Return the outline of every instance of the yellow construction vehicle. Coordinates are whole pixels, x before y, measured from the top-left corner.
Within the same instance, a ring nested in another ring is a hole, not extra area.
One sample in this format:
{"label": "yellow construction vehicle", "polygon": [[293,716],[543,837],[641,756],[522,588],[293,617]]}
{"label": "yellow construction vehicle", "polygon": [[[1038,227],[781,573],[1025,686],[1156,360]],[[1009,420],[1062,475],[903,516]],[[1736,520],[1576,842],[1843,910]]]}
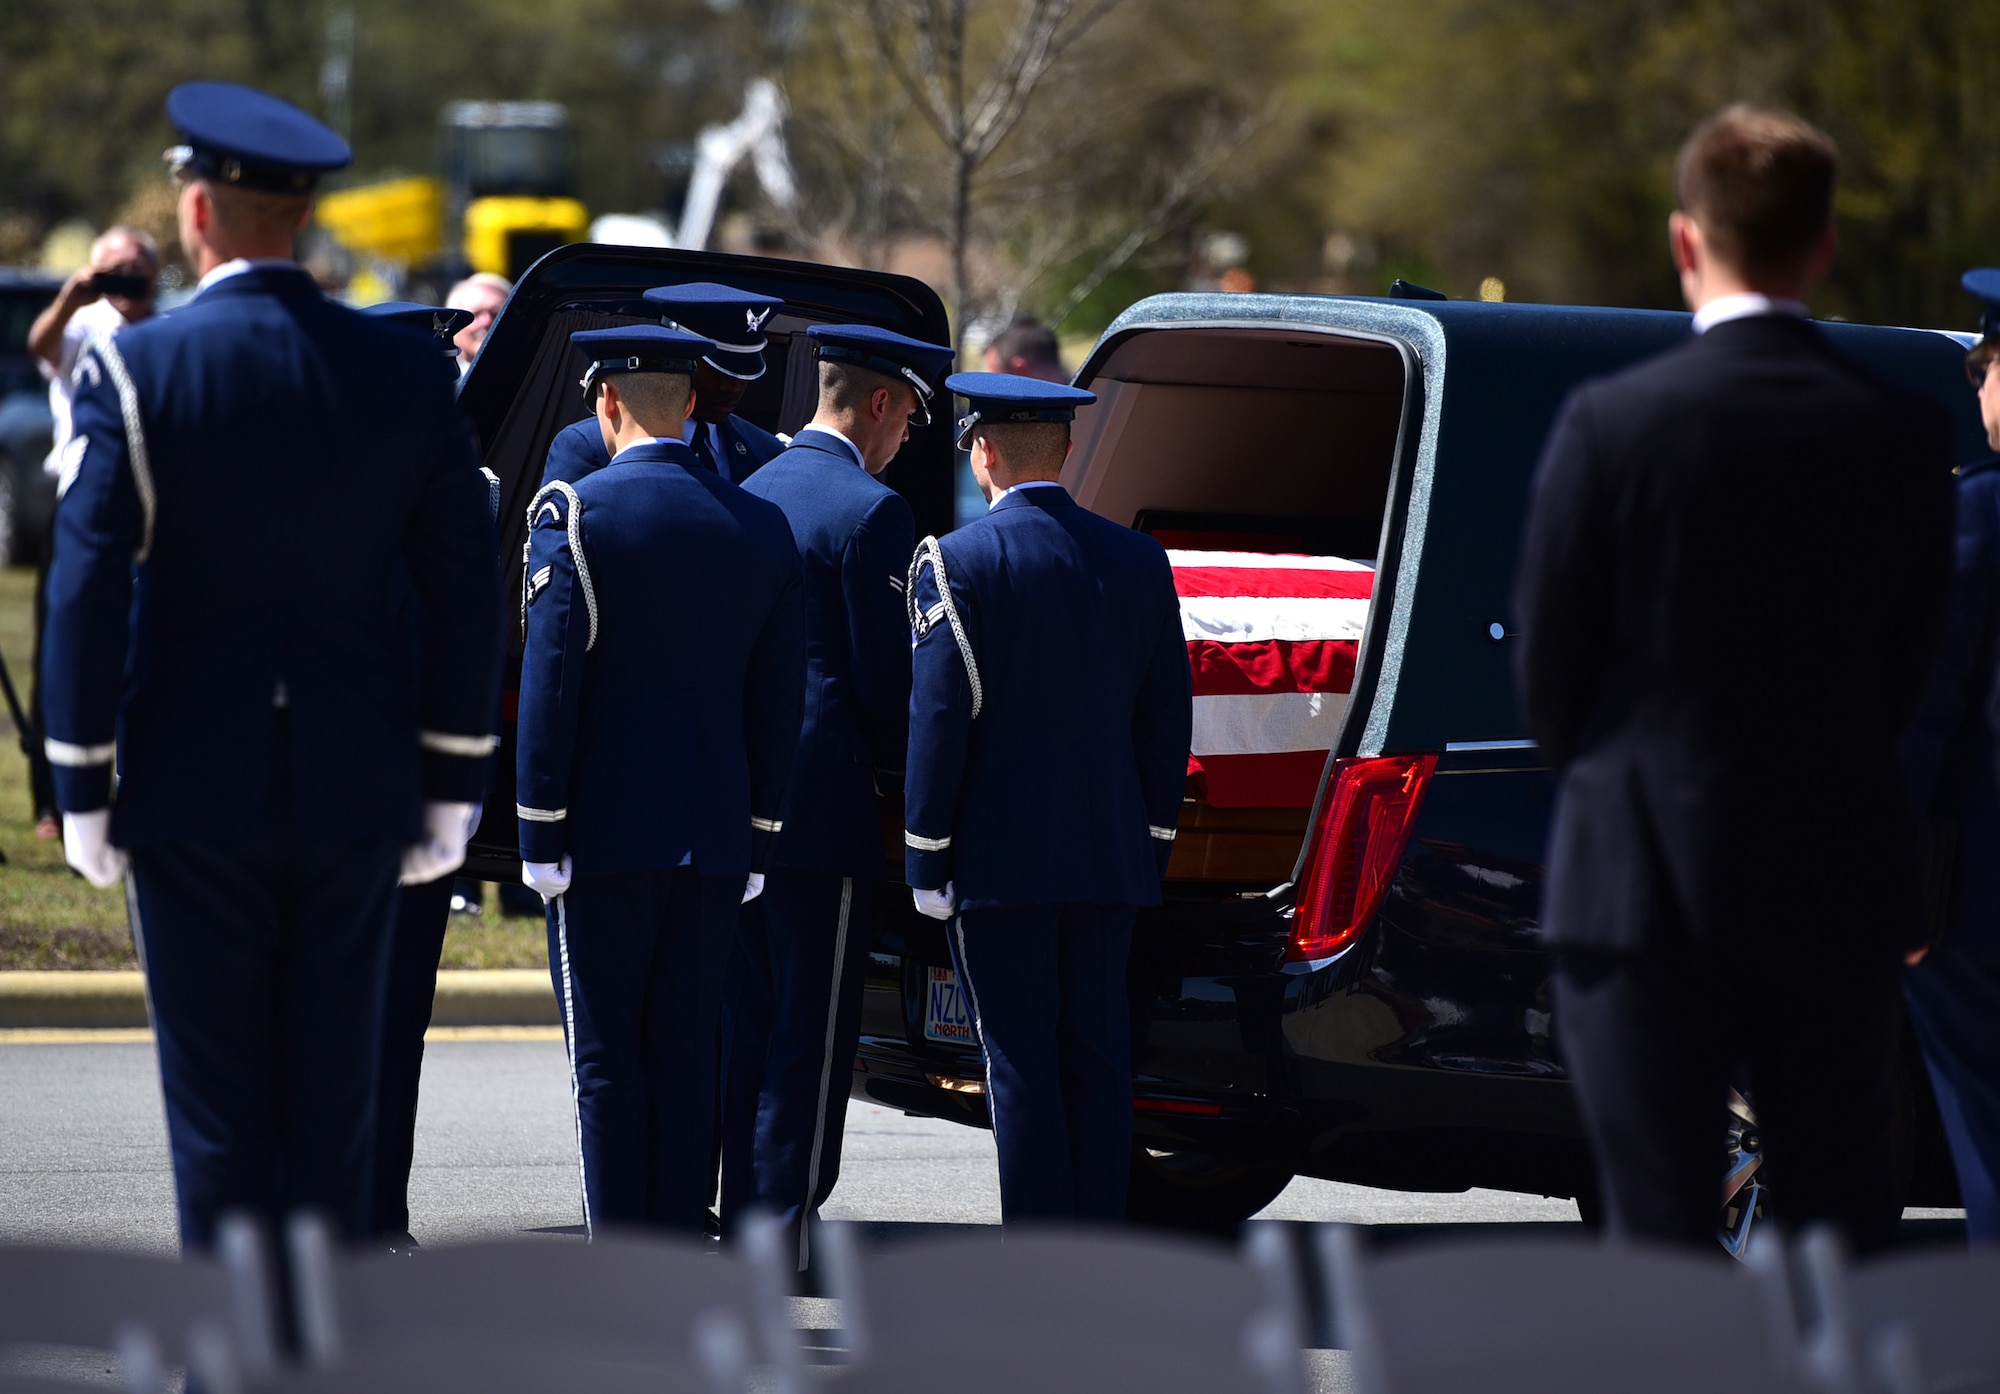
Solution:
{"label": "yellow construction vehicle", "polygon": [[318,202],[318,222],[350,253],[405,270],[461,259],[470,269],[515,278],[550,249],[586,238],[589,222],[584,205],[575,198],[570,122],[566,108],[553,102],[457,102],[445,107],[440,124],[441,176],[400,178],[327,193]]}

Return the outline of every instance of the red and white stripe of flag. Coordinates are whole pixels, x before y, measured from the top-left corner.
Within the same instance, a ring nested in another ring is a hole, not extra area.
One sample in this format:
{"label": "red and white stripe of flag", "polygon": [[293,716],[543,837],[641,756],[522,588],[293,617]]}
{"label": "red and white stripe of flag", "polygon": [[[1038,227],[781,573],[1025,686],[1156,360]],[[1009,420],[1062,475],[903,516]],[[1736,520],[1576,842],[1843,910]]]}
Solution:
{"label": "red and white stripe of flag", "polygon": [[1197,792],[1218,807],[1309,807],[1345,708],[1375,573],[1363,563],[1332,557],[1236,552],[1169,550],[1193,676],[1194,714],[1189,777]]}

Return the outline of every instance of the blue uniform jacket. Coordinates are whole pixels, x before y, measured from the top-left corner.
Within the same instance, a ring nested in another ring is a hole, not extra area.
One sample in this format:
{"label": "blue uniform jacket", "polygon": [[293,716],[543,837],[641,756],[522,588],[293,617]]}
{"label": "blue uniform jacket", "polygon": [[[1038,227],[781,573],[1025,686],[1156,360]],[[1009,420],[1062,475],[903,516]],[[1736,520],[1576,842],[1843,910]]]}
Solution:
{"label": "blue uniform jacket", "polygon": [[[580,420],[558,432],[550,448],[541,482],[543,486],[558,480],[574,483],[610,463],[595,416]],[[787,448],[775,435],[733,415],[720,424],[725,472],[730,482],[741,485],[748,477]],[[693,456],[691,463],[700,465],[700,456]],[[698,428],[707,431],[706,423]]]}
{"label": "blue uniform jacket", "polygon": [[1958,825],[1955,880],[1947,939],[2000,950],[2000,776],[1996,776],[1993,703],[2000,697],[1994,666],[2000,658],[2000,456],[1963,468],[1958,486],[1951,604],[1943,642],[1913,723],[1904,736],[1900,751],[1914,811],[1953,817]]}
{"label": "blue uniform jacket", "polygon": [[791,526],[803,567],[807,622],[807,683],[800,743],[771,864],[830,875],[879,877],[885,874],[878,791],[900,786],[907,745],[911,657],[904,587],[915,539],[914,516],[907,501],[867,473],[845,443],[824,433],[805,430],[788,450],[746,482],[745,490],[782,508]]}
{"label": "blue uniform jacket", "polygon": [[1060,903],[1156,905],[1180,812],[1191,733],[1191,681],[1171,568],[1159,543],[1081,508],[1061,487],[1032,487],[1007,494],[984,516],[941,540],[920,545],[909,582],[916,629],[906,800],[906,879],[913,888],[937,889],[952,881],[962,908]]}
{"label": "blue uniform jacket", "polygon": [[[287,812],[300,836],[329,840],[413,840],[420,827],[421,799],[478,800],[493,739],[501,601],[491,517],[470,431],[438,366],[435,342],[328,301],[302,270],[260,266],[212,284],[180,310],[133,326],[82,357],[75,420],[81,468],[59,507],[43,670],[49,743],[62,808],[86,812],[108,801],[114,734],[121,773],[112,837],[123,846],[250,837]],[[289,809],[272,807],[272,767],[282,703],[289,748]],[[412,666],[409,624],[415,623],[420,664]],[[413,596],[415,621],[397,612]]]}
{"label": "blue uniform jacket", "polygon": [[764,867],[798,738],[805,669],[805,609],[794,543],[782,511],[697,466],[681,442],[635,444],[610,465],[575,483],[553,482],[533,502],[524,587],[526,637],[518,715],[517,790],[521,856],[545,864],[570,854],[577,876],[671,868],[688,855],[705,875],[739,876]]}

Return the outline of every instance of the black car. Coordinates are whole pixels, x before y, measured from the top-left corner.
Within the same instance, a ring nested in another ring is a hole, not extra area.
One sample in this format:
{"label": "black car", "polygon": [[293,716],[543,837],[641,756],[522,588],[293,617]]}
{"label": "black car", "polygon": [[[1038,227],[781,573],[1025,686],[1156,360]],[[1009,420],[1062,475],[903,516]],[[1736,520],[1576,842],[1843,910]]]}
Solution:
{"label": "black car", "polygon": [[[1488,1187],[1594,1201],[1579,1124],[1551,1035],[1549,957],[1535,938],[1552,784],[1514,709],[1507,605],[1529,476],[1557,407],[1572,385],[1663,349],[1688,333],[1685,314],[1409,299],[1190,294],[1141,301],[1110,326],[1076,378],[1100,397],[1080,418],[1065,481],[1085,506],[1141,529],[1273,539],[1273,548],[1365,559],[1376,567],[1374,595],[1343,722],[1312,809],[1185,807],[1162,907],[1140,913],[1130,970],[1136,1078],[1132,1216],[1154,1223],[1226,1228],[1262,1208],[1295,1174],[1422,1192]],[[943,310],[927,287],[900,278],[791,263],[593,248],[553,254],[523,280],[463,396],[512,501],[507,553],[517,579],[524,505],[550,436],[581,413],[576,365],[560,335],[626,312],[644,284],[711,277],[786,296],[802,317],[851,317],[942,340]],[[983,1071],[940,926],[892,895],[875,926],[854,1094],[895,1108],[984,1127]],[[1828,324],[1836,344],[1883,375],[1943,399],[1956,420],[1964,459],[1985,453],[1958,340],[1926,332]],[[1741,1246],[1763,1187],[1753,1108],[1740,1097],[1718,1124],[1724,1242]],[[1956,1189],[1920,1065],[1910,1058],[1903,1134],[1911,1204],[1954,1205]],[[912,438],[887,478],[912,499],[922,533],[949,528],[951,457],[941,422]],[[811,410],[800,334],[745,411],[767,427],[794,430]],[[495,840],[476,848],[491,873],[513,876],[512,849]]]}
{"label": "black car", "polygon": [[26,345],[29,329],[38,315],[53,301],[63,285],[62,278],[42,272],[0,268],[0,566],[34,560],[55,503],[54,481],[42,469],[51,444],[53,418],[49,408],[48,387]]}

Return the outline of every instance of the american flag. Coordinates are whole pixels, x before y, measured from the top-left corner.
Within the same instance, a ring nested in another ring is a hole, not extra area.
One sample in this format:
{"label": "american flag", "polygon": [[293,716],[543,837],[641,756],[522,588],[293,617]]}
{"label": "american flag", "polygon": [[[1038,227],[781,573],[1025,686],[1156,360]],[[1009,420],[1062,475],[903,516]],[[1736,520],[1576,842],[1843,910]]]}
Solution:
{"label": "american flag", "polygon": [[1346,706],[1375,573],[1364,563],[1332,557],[1244,552],[1169,550],[1193,679],[1193,735],[1188,771],[1191,793],[1218,807],[1309,807]]}

